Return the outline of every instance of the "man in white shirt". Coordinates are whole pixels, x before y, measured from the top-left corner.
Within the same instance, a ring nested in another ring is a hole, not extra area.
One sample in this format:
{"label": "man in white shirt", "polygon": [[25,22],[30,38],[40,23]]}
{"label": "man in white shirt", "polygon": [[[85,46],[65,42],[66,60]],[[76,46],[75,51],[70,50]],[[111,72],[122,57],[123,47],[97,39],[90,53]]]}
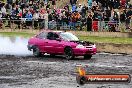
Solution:
{"label": "man in white shirt", "polygon": [[92,7],[95,6],[96,8],[97,4],[95,0],[92,2]]}
{"label": "man in white shirt", "polygon": [[95,10],[97,9],[97,4],[95,0],[92,2],[92,9]]}
{"label": "man in white shirt", "polygon": [[6,13],[5,4],[1,9],[2,14],[5,15],[6,15]]}
{"label": "man in white shirt", "polygon": [[2,17],[2,12],[0,10],[0,21]]}
{"label": "man in white shirt", "polygon": [[80,14],[82,11],[82,5],[80,3],[79,6],[77,9],[77,10]]}
{"label": "man in white shirt", "polygon": [[38,20],[40,15],[38,11],[36,11],[33,16],[34,25],[35,29],[38,27]]}
{"label": "man in white shirt", "polygon": [[38,11],[36,11],[33,16],[34,21],[35,20],[38,20],[39,19],[39,15]]}
{"label": "man in white shirt", "polygon": [[46,10],[44,15],[45,23],[45,28],[43,29],[48,29],[48,14]]}

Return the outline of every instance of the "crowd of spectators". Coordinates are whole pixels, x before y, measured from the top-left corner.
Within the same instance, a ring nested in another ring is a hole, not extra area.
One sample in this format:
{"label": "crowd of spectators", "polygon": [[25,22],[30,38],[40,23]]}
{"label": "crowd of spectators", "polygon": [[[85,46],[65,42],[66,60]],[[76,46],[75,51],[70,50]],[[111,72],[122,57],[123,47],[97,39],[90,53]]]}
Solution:
{"label": "crowd of spectators", "polygon": [[[60,8],[56,6],[56,0],[7,0],[7,2],[5,3],[0,2],[0,23],[3,22],[3,23],[8,19],[6,27],[7,26],[11,27],[11,23],[14,23],[18,25],[18,27],[19,29],[21,25],[23,25],[22,27],[28,28],[33,27],[42,29],[46,29],[50,28],[51,24],[54,23],[58,25],[56,26],[70,26],[70,28],[75,29],[76,29],[76,25],[80,27],[80,30],[82,30],[82,26],[87,26],[87,31],[92,31],[93,28],[95,32],[96,31],[99,29],[97,25],[102,24],[98,22],[106,21],[104,22],[108,24],[108,22],[114,22],[116,25],[120,22],[124,23],[125,26],[126,24],[126,29],[129,29],[130,27],[130,21],[132,17],[132,5],[128,2],[123,2],[123,0],[119,1],[120,0],[88,0],[88,3],[83,4],[79,3],[76,3],[80,0],[69,0],[70,5],[68,3],[64,6]],[[112,25],[111,28],[113,27],[114,29],[115,25]],[[63,0],[58,0],[62,3]],[[0,28],[1,26],[3,24],[0,24]],[[50,24],[50,25],[47,24],[51,23]]]}

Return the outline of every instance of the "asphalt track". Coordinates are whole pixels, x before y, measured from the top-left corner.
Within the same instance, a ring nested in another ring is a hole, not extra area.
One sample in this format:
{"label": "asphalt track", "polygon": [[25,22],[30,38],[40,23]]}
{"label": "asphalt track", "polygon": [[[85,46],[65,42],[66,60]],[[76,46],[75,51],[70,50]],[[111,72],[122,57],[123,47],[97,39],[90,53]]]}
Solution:
{"label": "asphalt track", "polygon": [[0,55],[0,88],[132,88],[132,82],[128,83],[98,83],[81,85],[77,84],[76,79],[76,73],[75,71],[76,65],[88,65],[87,71],[88,73],[101,74],[128,74],[132,75],[132,55],[113,54],[105,53],[98,53],[91,58],[93,59],[87,60],[82,58],[84,57],[77,57],[76,59],[67,61],[63,56],[59,56],[51,57],[48,55],[46,55],[42,57],[37,58],[31,55],[27,56],[23,56],[5,55]]}

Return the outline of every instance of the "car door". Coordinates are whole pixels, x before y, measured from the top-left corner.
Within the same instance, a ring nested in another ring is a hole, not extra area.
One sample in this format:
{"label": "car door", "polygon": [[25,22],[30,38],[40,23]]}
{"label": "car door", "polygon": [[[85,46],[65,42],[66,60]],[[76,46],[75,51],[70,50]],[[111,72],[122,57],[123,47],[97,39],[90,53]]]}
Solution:
{"label": "car door", "polygon": [[63,43],[64,43],[60,37],[57,33],[54,33],[54,41],[53,48],[55,51],[53,52],[59,54],[63,53]]}
{"label": "car door", "polygon": [[46,52],[45,46],[47,41],[46,42],[47,33],[45,32],[44,32],[40,33],[40,34],[36,36],[37,40],[37,45],[39,48],[41,53],[42,52]]}
{"label": "car door", "polygon": [[54,45],[54,50],[56,50],[55,53],[57,52],[59,54],[63,54],[64,46],[64,42],[61,37],[57,34],[55,32],[54,36],[56,40],[56,43]]}
{"label": "car door", "polygon": [[46,43],[46,47],[47,53],[51,53],[52,55],[52,53],[56,54],[60,53],[60,49],[57,48],[60,46],[60,42],[62,41],[58,41],[57,38],[59,38],[59,35],[53,32],[49,32],[47,35],[48,42]]}

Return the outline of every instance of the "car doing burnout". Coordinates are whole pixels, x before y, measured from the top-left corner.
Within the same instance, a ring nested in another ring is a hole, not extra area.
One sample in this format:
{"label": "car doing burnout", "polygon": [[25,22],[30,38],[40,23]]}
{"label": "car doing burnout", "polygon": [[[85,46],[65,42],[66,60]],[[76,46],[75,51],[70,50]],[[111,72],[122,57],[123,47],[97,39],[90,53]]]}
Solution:
{"label": "car doing burnout", "polygon": [[35,36],[29,39],[28,44],[28,50],[33,51],[33,55],[37,57],[42,55],[46,53],[50,54],[52,56],[59,55],[63,55],[67,58],[65,59],[72,59],[76,56],[84,56],[84,58],[86,58],[90,59],[92,56],[92,55],[96,54],[96,45],[90,42],[85,41],[81,41],[73,34],[69,32],[57,31],[42,31],[42,32]]}

